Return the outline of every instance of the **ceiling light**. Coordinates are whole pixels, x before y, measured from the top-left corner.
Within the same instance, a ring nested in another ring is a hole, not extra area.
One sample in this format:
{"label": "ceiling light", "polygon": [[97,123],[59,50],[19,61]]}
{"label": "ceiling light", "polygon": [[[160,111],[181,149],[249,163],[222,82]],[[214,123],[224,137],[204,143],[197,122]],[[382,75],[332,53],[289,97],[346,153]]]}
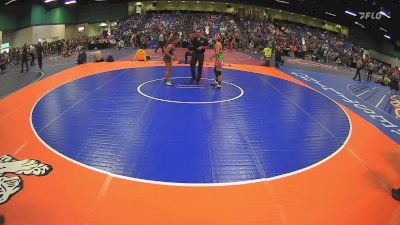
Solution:
{"label": "ceiling light", "polygon": [[388,35],[384,35],[385,38],[390,39],[392,38]]}
{"label": "ceiling light", "polygon": [[357,16],[357,14],[351,11],[347,10],[346,9],[345,13],[350,15],[353,16]]}
{"label": "ceiling light", "polygon": [[76,3],[76,0],[67,0],[67,2],[66,0],[64,4],[67,5]]}
{"label": "ceiling light", "polygon": [[280,0],[274,0],[277,2],[285,4],[289,4],[291,2]]}
{"label": "ceiling light", "polygon": [[17,0],[11,0],[7,2],[6,1],[5,5],[11,4],[12,3],[16,1]]}
{"label": "ceiling light", "polygon": [[336,17],[336,15],[332,13],[328,12],[325,12],[325,14],[330,15]]}
{"label": "ceiling light", "polygon": [[362,24],[356,21],[355,24],[356,24],[362,27],[363,28],[364,28],[366,27]]}
{"label": "ceiling light", "polygon": [[379,27],[379,29],[385,32],[389,32],[387,30],[381,27]]}
{"label": "ceiling light", "polygon": [[388,18],[392,18],[391,17],[388,13],[383,10],[382,9],[379,13],[384,16]]}

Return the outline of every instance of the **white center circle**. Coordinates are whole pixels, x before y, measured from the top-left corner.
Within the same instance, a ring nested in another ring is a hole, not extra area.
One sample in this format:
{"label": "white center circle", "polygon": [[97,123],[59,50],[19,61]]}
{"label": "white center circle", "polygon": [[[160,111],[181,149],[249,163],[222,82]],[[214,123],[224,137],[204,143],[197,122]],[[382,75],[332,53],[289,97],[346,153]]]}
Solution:
{"label": "white center circle", "polygon": [[[244,95],[244,91],[242,88],[235,84],[229,82],[223,81],[222,82],[222,83],[230,85],[240,90],[240,94],[232,98],[222,100],[214,101],[179,101],[166,99],[158,98],[146,94],[141,90],[144,85],[154,82],[158,81],[165,80],[164,78],[160,79],[156,79],[145,82],[141,84],[137,87],[137,91],[142,95],[146,97],[154,100],[172,103],[183,104],[211,104],[227,102],[235,100],[243,96]],[[189,77],[174,77],[170,79],[192,79]],[[209,80],[214,81],[214,79],[202,78],[202,80]]]}

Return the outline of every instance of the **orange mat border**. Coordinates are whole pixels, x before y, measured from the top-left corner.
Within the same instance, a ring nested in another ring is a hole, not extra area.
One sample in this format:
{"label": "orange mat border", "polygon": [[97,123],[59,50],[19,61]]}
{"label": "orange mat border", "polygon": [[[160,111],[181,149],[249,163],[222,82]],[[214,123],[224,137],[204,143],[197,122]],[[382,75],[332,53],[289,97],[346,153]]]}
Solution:
{"label": "orange mat border", "polygon": [[[352,134],[344,149],[338,154],[319,166],[285,178],[243,185],[212,187],[181,187],[143,183],[126,180],[87,169],[62,158],[46,148],[34,134],[30,124],[30,115],[33,106],[42,95],[61,85],[83,77],[102,72],[120,69],[156,66],[162,66],[161,62],[116,62],[114,63],[91,63],[71,68],[29,86],[5,98],[0,101],[0,155],[9,154],[19,159],[32,158],[52,165],[54,169],[49,175],[42,177],[24,176],[24,189],[5,204],[0,206],[0,212],[6,216],[6,225],[46,224],[69,225],[73,224],[120,225],[128,224],[153,225],[226,225],[236,224],[251,225],[261,224],[276,225],[326,225],[400,225],[400,204],[390,197],[390,186],[400,186],[400,163],[399,146],[382,132],[357,114],[342,105],[352,121]],[[311,87],[274,68],[232,64],[226,68],[259,73],[288,80],[312,89]]]}

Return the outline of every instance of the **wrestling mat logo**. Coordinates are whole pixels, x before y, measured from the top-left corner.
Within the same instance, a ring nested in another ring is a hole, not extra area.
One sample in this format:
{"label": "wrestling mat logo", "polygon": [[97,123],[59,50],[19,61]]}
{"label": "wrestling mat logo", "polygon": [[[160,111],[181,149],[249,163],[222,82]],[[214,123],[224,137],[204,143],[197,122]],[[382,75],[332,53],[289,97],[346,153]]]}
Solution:
{"label": "wrestling mat logo", "polygon": [[395,115],[397,119],[400,119],[400,96],[398,95],[393,95],[391,96],[390,97],[390,104],[393,106]]}
{"label": "wrestling mat logo", "polygon": [[10,200],[12,196],[13,196],[23,189],[23,179],[19,176],[5,176],[5,174],[21,175],[25,175],[44,176],[48,174],[53,170],[52,166],[40,162],[40,161],[32,159],[19,160],[9,155],[5,155],[0,158],[0,205],[4,204]]}

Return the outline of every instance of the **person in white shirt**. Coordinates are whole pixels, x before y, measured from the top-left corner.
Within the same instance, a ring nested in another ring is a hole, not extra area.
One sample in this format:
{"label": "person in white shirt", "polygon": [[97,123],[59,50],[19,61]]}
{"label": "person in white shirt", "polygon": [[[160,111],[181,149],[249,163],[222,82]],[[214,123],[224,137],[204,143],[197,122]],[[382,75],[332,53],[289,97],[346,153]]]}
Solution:
{"label": "person in white shirt", "polygon": [[356,62],[356,73],[354,77],[353,78],[354,81],[358,75],[359,81],[361,81],[361,76],[360,72],[363,67],[363,63],[361,59],[361,58],[360,56]]}
{"label": "person in white shirt", "polygon": [[165,39],[164,41],[164,35],[162,31],[159,35],[157,43],[157,46],[155,50],[155,53],[157,53],[157,51],[160,47],[161,49],[164,54],[164,43]]}
{"label": "person in white shirt", "polygon": [[119,51],[120,50],[124,47],[124,41],[121,39],[118,43],[118,47],[117,45]]}
{"label": "person in white shirt", "polygon": [[35,64],[35,48],[33,44],[32,43],[29,47],[29,54],[31,58],[30,66],[36,65]]}
{"label": "person in white shirt", "polygon": [[369,62],[368,67],[368,74],[367,81],[371,81],[372,79],[372,74],[375,66],[374,65],[372,62],[373,61]]}

